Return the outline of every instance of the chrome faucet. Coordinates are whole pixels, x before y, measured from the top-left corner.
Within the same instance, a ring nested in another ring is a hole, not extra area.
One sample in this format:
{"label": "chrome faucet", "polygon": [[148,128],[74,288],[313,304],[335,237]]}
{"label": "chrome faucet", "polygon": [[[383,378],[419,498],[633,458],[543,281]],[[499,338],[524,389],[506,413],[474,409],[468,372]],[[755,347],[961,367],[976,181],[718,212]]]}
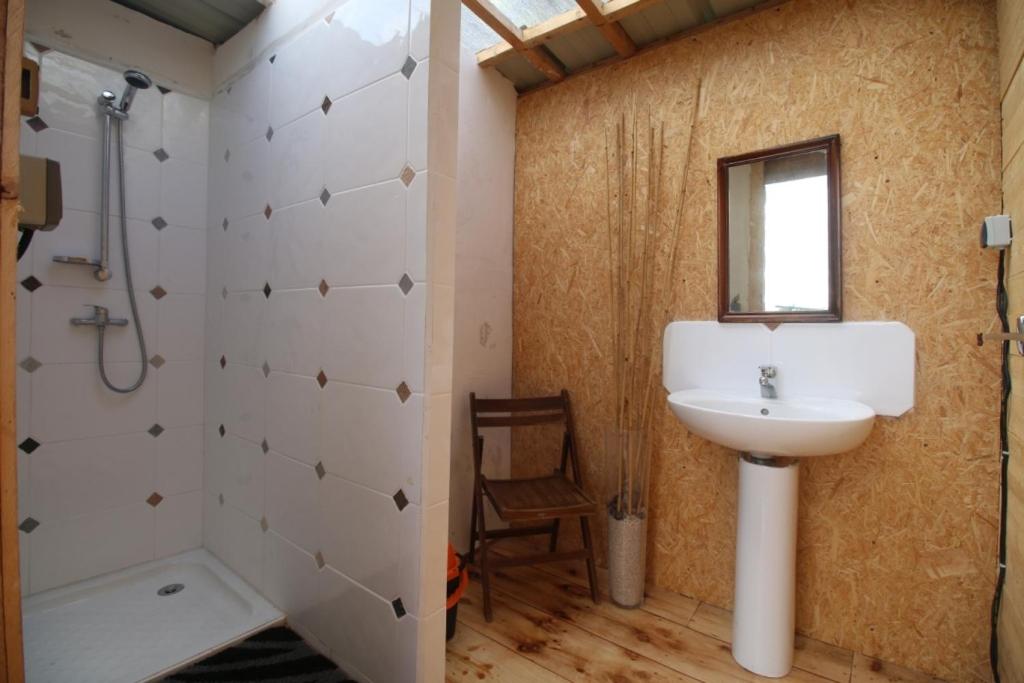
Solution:
{"label": "chrome faucet", "polygon": [[759,381],[761,396],[762,398],[773,399],[777,399],[777,392],[773,381],[777,374],[777,368],[774,366],[767,365],[765,366],[759,366],[760,374]]}
{"label": "chrome faucet", "polygon": [[73,326],[97,326],[101,331],[108,326],[117,326],[122,327],[128,325],[129,321],[124,318],[111,318],[109,314],[109,310],[104,306],[93,305],[94,316],[89,318],[81,317],[73,317],[70,321]]}

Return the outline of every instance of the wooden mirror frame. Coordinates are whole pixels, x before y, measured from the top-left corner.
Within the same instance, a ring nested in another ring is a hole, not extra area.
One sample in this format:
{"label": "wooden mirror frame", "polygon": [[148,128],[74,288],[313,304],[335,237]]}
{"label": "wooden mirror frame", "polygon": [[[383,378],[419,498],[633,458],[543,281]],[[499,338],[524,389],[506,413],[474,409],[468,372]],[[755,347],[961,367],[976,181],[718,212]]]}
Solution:
{"label": "wooden mirror frame", "polygon": [[[842,320],[841,225],[841,215],[840,136],[836,134],[811,140],[729,157],[720,158],[717,163],[719,216],[718,269],[718,321],[723,322],[759,322],[773,324],[796,322],[837,322]],[[731,167],[769,160],[793,156],[819,150],[825,151],[828,177],[828,249],[829,271],[829,306],[827,310],[807,312],[733,312],[729,310],[729,259],[728,172]]]}

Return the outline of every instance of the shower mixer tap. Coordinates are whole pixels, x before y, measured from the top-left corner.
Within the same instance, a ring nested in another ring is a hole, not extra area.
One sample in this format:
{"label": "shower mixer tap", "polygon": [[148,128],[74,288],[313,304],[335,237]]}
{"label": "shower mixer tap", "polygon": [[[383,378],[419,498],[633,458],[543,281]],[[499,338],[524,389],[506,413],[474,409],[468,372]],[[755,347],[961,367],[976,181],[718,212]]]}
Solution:
{"label": "shower mixer tap", "polygon": [[81,317],[73,317],[70,321],[73,326],[95,326],[99,328],[103,328],[107,326],[117,326],[122,327],[128,325],[129,321],[124,318],[111,318],[109,314],[109,309],[103,306],[93,305],[94,313],[93,317],[89,318]]}

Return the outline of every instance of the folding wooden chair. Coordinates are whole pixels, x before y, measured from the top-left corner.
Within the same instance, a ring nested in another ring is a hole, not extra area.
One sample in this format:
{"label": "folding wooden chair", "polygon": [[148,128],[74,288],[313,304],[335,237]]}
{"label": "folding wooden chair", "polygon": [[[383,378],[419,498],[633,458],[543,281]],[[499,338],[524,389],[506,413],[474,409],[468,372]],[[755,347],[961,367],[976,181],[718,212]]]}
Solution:
{"label": "folding wooden chair", "polygon": [[[594,554],[589,522],[599,507],[584,491],[568,392],[564,388],[558,396],[514,399],[478,399],[474,393],[470,394],[471,423],[474,452],[474,483],[469,560],[474,561],[478,540],[480,556],[478,566],[483,590],[485,619],[492,621],[489,573],[501,567],[519,566],[581,559],[585,561],[592,600],[599,602]],[[484,438],[480,434],[480,429],[537,425],[558,422],[564,424],[560,466],[549,476],[519,479],[487,479],[481,472]],[[550,535],[548,552],[512,558],[490,556],[489,545],[496,539],[532,535]],[[558,552],[557,547],[561,518],[579,517],[584,549]],[[485,527],[484,497],[490,501],[500,519],[508,523],[525,522],[533,525],[488,531]],[[566,469],[571,465],[571,476]]]}

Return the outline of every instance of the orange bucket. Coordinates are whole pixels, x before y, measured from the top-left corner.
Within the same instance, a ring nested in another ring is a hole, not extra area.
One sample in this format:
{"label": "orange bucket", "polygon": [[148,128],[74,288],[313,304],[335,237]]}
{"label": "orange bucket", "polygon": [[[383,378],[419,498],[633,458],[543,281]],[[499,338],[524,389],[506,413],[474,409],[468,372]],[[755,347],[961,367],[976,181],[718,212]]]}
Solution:
{"label": "orange bucket", "polygon": [[446,623],[446,637],[449,641],[454,635],[457,618],[458,603],[468,584],[468,573],[465,560],[455,552],[454,548],[449,542],[448,548]]}

